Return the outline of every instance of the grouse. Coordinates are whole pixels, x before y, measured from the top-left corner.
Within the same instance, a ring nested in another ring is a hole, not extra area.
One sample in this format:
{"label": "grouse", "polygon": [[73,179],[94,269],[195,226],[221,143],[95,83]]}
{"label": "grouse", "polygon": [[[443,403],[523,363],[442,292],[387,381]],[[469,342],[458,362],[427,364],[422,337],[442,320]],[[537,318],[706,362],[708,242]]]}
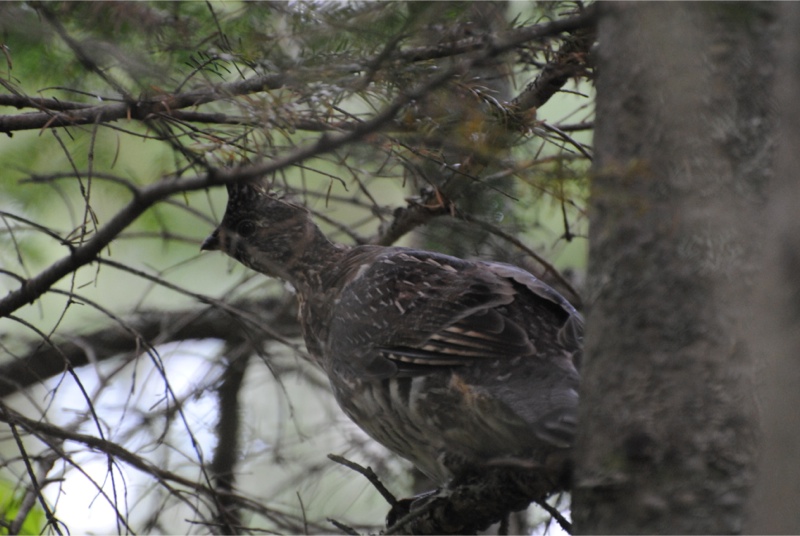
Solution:
{"label": "grouse", "polygon": [[578,365],[582,342],[583,318],[560,294],[526,271],[509,264],[464,259],[410,248],[369,245],[349,246],[331,243],[313,222],[307,209],[272,194],[263,183],[228,184],[229,201],[221,225],[202,243],[202,250],[220,250],[255,271],[287,281],[296,289],[301,327],[309,354],[327,373],[336,400],[347,415],[371,437],[412,463],[441,485],[500,467],[537,471],[551,482],[553,491],[562,489],[576,425],[579,378]]}

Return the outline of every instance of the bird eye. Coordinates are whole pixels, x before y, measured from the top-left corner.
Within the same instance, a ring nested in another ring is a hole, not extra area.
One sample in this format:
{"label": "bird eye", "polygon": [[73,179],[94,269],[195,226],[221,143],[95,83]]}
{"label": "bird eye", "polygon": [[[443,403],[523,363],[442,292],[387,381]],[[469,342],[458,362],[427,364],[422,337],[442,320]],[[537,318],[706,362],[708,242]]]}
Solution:
{"label": "bird eye", "polygon": [[241,236],[247,238],[255,232],[255,225],[252,221],[248,220],[244,220],[237,225],[237,233]]}

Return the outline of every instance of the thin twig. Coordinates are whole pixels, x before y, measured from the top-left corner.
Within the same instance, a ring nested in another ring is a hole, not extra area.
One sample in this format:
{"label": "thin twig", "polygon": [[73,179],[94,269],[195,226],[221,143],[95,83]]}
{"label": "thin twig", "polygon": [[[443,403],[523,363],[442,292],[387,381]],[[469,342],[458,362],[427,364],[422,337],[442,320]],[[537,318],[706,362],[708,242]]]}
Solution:
{"label": "thin twig", "polygon": [[594,160],[592,156],[585,147],[571,136],[564,131],[557,127],[544,122],[540,124],[547,130],[554,133],[558,134],[562,139],[566,141],[574,147],[585,157],[590,161]]}
{"label": "thin twig", "polygon": [[308,523],[306,511],[305,506],[299,491],[297,491],[296,494],[300,507],[302,517],[303,525],[304,531],[303,529],[303,534],[308,534]]}
{"label": "thin twig", "polygon": [[13,419],[7,418],[9,417],[7,408],[4,405],[0,407],[3,414],[3,418],[8,424],[18,448],[22,459],[24,463],[33,487],[41,506],[44,511],[49,524],[51,525],[57,534],[61,535],[63,534],[59,526],[61,523],[56,517],[45,500],[40,486],[21,438],[18,432],[16,424]]}
{"label": "thin twig", "polygon": [[328,517],[328,521],[346,534],[354,536],[358,536],[359,534],[355,529],[336,520]]}
{"label": "thin twig", "polygon": [[353,470],[364,476],[376,489],[392,507],[398,506],[398,501],[394,495],[385,487],[374,472],[370,467],[364,467],[341,456],[333,454],[328,454],[328,458],[335,462],[340,464]]}
{"label": "thin twig", "polygon": [[566,519],[556,508],[552,506],[544,500],[535,499],[533,502],[542,508],[548,513],[556,520],[563,530],[569,534],[572,534],[572,526],[571,522]]}

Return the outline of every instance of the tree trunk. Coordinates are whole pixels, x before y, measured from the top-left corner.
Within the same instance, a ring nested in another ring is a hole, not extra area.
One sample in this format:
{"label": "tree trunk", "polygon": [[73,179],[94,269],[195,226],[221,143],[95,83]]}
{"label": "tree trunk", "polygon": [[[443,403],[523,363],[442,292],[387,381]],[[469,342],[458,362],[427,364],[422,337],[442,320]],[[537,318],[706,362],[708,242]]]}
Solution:
{"label": "tree trunk", "polygon": [[770,167],[771,127],[768,104],[774,41],[772,6],[752,4],[604,4],[598,31],[599,45],[595,145],[596,155],[590,217],[589,309],[572,514],[578,533],[728,533],[741,531],[746,498],[754,477],[757,424],[753,391],[753,364],[744,333],[748,320],[747,296],[757,275],[759,222]]}
{"label": "tree trunk", "polygon": [[800,26],[800,5],[792,2],[781,5],[784,29],[776,78],[776,107],[781,113],[778,137],[776,173],[770,189],[770,201],[765,219],[765,268],[759,281],[752,334],[752,346],[764,360],[763,379],[759,389],[763,416],[764,442],[748,532],[760,534],[800,534],[800,388],[800,221],[797,216],[800,205],[800,184],[798,180],[800,137],[800,105],[797,100],[800,90],[800,40],[796,31]]}

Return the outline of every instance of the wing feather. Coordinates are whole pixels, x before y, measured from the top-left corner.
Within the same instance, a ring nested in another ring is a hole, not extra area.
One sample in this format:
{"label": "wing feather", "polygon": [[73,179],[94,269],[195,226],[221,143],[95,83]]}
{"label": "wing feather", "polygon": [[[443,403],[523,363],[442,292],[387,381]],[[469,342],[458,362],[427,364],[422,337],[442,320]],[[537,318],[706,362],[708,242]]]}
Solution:
{"label": "wing feather", "polygon": [[[555,291],[528,273],[515,267],[498,263],[471,262],[439,254],[395,248],[363,262],[350,261],[353,266],[359,266],[358,273],[347,282],[337,304],[344,312],[354,308],[371,312],[359,315],[334,313],[329,341],[334,351],[353,353],[349,360],[364,370],[376,372],[381,376],[403,373],[419,373],[430,367],[467,365],[475,360],[510,359],[536,355],[539,344],[563,346],[567,354],[573,345],[580,345],[581,317],[568,302]],[[355,350],[355,341],[362,341]]]}

